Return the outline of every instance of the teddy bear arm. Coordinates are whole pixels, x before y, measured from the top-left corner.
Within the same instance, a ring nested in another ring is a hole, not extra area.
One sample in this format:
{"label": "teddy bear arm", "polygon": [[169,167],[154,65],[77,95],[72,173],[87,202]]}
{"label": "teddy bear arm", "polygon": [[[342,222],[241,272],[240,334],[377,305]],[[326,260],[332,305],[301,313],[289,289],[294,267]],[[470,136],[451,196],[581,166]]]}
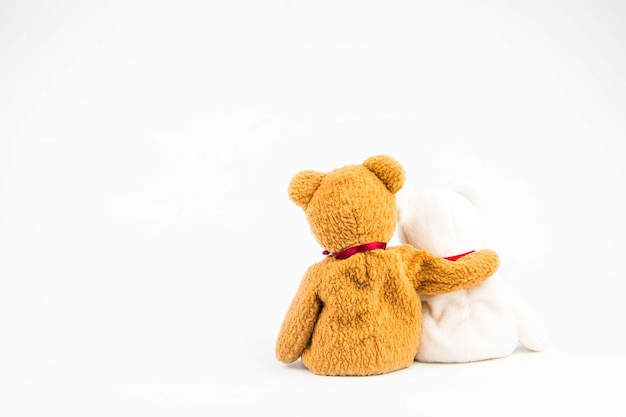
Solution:
{"label": "teddy bear arm", "polygon": [[292,301],[283,321],[277,338],[276,347],[276,356],[279,361],[286,363],[290,363],[295,361],[299,358],[310,341],[321,307],[321,302],[318,297],[311,282],[311,277],[308,273],[304,278],[301,285]]}
{"label": "teddy bear arm", "polygon": [[419,293],[433,295],[447,293],[471,287],[486,280],[496,272],[500,264],[499,256],[493,250],[487,249],[483,249],[465,256],[455,261],[451,261],[426,253],[422,261],[420,280],[416,288]]}

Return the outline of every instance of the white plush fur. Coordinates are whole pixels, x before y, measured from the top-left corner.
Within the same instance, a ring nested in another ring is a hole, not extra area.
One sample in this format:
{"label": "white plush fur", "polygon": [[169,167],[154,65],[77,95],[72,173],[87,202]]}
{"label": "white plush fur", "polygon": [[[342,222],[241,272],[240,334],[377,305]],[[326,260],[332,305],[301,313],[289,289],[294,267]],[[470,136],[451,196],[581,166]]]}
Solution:
{"label": "white plush fur", "polygon": [[[421,295],[423,308],[423,323],[421,344],[415,359],[424,362],[468,362],[509,356],[520,344],[529,350],[537,351],[544,350],[546,343],[546,332],[542,322],[530,305],[504,280],[500,270],[486,281],[471,288],[442,295]],[[441,257],[453,256],[482,248],[482,220],[477,207],[465,196],[454,190],[443,187],[419,190],[406,187],[398,193],[398,236],[401,242],[429,251]]]}

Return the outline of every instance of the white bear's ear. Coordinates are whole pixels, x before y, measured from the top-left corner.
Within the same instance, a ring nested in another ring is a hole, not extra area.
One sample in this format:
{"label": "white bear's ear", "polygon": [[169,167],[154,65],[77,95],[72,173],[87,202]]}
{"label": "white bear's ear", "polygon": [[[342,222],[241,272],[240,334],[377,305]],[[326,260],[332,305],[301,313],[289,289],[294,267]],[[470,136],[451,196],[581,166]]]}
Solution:
{"label": "white bear's ear", "polygon": [[440,181],[442,187],[450,189],[465,198],[477,208],[483,207],[485,196],[483,188],[474,180],[466,178],[457,178],[447,177]]}

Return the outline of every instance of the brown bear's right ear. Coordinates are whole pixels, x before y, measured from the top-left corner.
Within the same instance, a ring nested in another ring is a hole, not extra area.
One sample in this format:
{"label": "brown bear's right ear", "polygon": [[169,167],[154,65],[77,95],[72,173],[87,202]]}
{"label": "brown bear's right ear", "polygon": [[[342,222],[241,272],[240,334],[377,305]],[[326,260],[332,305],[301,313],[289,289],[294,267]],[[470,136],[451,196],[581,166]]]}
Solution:
{"label": "brown bear's right ear", "polygon": [[319,187],[323,178],[327,175],[321,172],[310,170],[306,170],[300,172],[293,177],[288,188],[288,193],[291,200],[297,205],[303,209],[305,209],[316,191]]}
{"label": "brown bear's right ear", "polygon": [[401,164],[392,157],[385,155],[369,157],[362,165],[375,174],[392,194],[396,193],[403,187],[406,175],[405,171]]}

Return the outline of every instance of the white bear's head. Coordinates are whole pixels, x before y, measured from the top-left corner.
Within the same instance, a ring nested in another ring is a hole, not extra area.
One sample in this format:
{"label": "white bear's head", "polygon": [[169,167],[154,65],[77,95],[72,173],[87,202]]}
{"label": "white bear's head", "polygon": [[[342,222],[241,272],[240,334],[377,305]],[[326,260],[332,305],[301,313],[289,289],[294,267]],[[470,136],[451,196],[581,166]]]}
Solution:
{"label": "white bear's head", "polygon": [[402,189],[397,195],[398,224],[397,235],[402,244],[409,244],[419,249],[426,250],[440,257],[451,257],[482,248],[483,233],[482,220],[476,200],[478,196],[469,188],[457,188],[439,187],[416,189],[409,186]]}

